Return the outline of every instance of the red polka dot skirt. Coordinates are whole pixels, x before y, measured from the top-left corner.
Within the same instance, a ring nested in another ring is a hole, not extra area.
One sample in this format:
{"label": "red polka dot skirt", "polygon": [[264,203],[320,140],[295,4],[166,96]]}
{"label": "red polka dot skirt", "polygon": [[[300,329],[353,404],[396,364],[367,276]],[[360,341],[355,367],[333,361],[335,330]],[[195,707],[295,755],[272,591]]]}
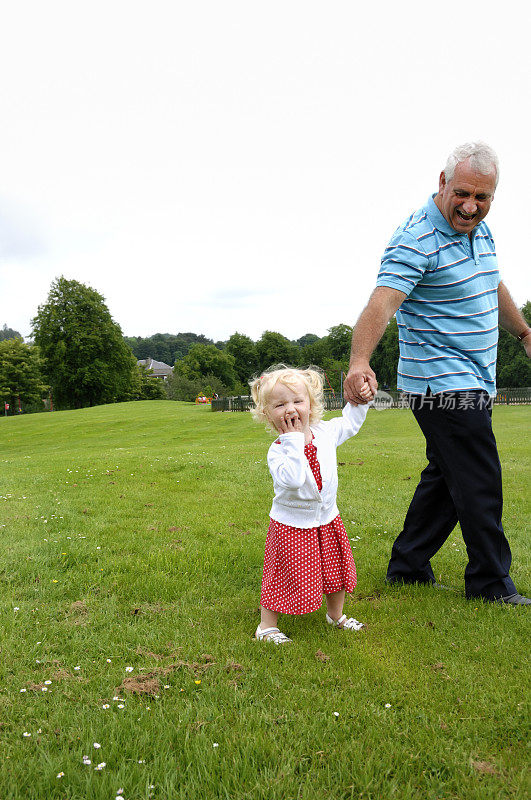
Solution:
{"label": "red polka dot skirt", "polygon": [[[349,540],[340,515],[326,525],[309,529],[294,528],[271,519],[266,539],[261,596],[261,605],[268,610],[297,615],[313,612],[321,607],[323,595],[343,590],[352,592],[357,583],[356,569]],[[320,491],[323,487],[316,447],[311,443],[305,446],[305,453]]]}

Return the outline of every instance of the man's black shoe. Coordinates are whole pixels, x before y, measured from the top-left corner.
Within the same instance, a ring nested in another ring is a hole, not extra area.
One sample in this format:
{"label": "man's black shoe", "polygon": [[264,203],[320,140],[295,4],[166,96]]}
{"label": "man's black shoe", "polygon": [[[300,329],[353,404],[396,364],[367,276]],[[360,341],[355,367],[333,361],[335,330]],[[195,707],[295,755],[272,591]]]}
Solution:
{"label": "man's black shoe", "polygon": [[531,599],[521,595],[518,593],[514,593],[504,597],[496,598],[495,602],[502,604],[517,605],[526,606],[531,604]]}

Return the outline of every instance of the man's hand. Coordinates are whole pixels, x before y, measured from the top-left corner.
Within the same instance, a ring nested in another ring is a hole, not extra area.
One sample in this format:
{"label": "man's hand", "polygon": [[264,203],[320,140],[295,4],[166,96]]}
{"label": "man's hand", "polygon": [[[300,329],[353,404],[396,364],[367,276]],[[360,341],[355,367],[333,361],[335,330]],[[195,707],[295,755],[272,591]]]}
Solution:
{"label": "man's hand", "polygon": [[[351,364],[343,385],[344,396],[346,400],[355,404],[365,404],[373,398],[378,388],[378,383],[374,372],[367,361],[356,361]],[[370,397],[368,394],[368,389],[370,392]]]}

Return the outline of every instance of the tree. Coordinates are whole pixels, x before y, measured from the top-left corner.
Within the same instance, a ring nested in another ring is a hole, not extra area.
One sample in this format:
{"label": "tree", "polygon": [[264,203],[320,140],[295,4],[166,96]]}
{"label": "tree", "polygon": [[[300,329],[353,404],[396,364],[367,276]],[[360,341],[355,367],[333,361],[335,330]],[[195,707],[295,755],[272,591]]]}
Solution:
{"label": "tree", "polygon": [[231,388],[236,384],[235,359],[231,354],[217,349],[215,345],[193,344],[186,356],[176,362],[174,372],[191,380],[198,379],[211,375],[219,379],[225,387]]}
{"label": "tree", "polygon": [[19,332],[13,329],[6,327],[8,326],[4,323],[3,327],[0,331],[0,341],[8,339],[16,338],[21,339],[23,338]]}
{"label": "tree", "polygon": [[341,324],[331,327],[328,331],[328,345],[330,356],[334,359],[339,360],[348,359],[350,352],[352,336],[352,327],[345,324]]}
{"label": "tree", "polygon": [[233,356],[235,360],[234,366],[237,377],[242,384],[246,384],[258,369],[258,358],[255,344],[248,336],[235,332],[229,339],[226,345],[226,352]]}
{"label": "tree", "polygon": [[193,402],[198,395],[206,393],[200,378],[188,378],[175,370],[165,383],[165,387],[168,399],[173,400]]}
{"label": "tree", "polygon": [[319,339],[306,345],[299,350],[298,359],[298,364],[305,367],[311,365],[321,367],[323,367],[324,361],[331,357],[328,342],[328,336]]}
{"label": "tree", "polygon": [[302,349],[308,345],[315,344],[321,338],[315,334],[308,333],[297,339],[295,343]]}
{"label": "tree", "polygon": [[36,406],[42,408],[42,400],[47,393],[48,387],[44,384],[42,376],[42,364],[36,347],[25,344],[21,338],[13,338],[0,341],[0,400],[2,404],[9,403],[11,412],[15,414],[19,406],[19,402],[27,406]]}
{"label": "tree", "polygon": [[266,369],[274,364],[283,363],[290,365],[295,364],[298,359],[298,348],[280,333],[271,331],[265,331],[262,335],[261,339],[256,343],[256,348],[258,359],[258,366],[260,371]]}
{"label": "tree", "polygon": [[102,296],[93,289],[76,281],[60,277],[52,283],[46,304],[39,307],[37,316],[33,319],[34,339],[40,350],[44,365],[44,374],[52,386],[54,404],[59,408],[75,408],[130,399],[134,389],[136,365],[134,356],[124,341],[119,325],[113,321]]}
{"label": "tree", "polygon": [[341,390],[341,373],[346,374],[348,370],[348,358],[340,361],[330,358],[325,358],[320,366],[324,373],[324,386],[326,391],[331,387],[336,394],[339,394]]}
{"label": "tree", "polygon": [[162,399],[166,397],[166,393],[164,389],[164,383],[162,379],[154,375],[152,369],[147,369],[145,365],[137,365],[137,374],[135,377],[135,383],[133,393],[134,399],[143,400],[151,400]]}
{"label": "tree", "polygon": [[158,333],[146,338],[138,337],[124,337],[126,342],[138,360],[150,357],[154,359],[168,364],[172,367],[176,360],[178,360],[187,354],[192,344],[196,343],[207,344],[213,344],[212,340],[207,338],[203,335],[199,335],[192,333],[179,333],[175,335],[166,333]]}
{"label": "tree", "polygon": [[144,358],[150,357],[157,361],[165,363],[169,365],[173,365],[173,358],[172,349],[162,334],[156,334],[148,339],[149,345],[146,346],[146,340],[144,340],[144,346],[143,348],[145,353]]}
{"label": "tree", "polygon": [[199,378],[189,378],[181,374],[175,370],[173,374],[165,383],[165,387],[169,400],[194,401],[200,394],[211,398],[215,393],[219,396],[231,394],[247,394],[248,388],[243,387],[237,383],[230,387],[226,386],[216,375],[208,374]]}

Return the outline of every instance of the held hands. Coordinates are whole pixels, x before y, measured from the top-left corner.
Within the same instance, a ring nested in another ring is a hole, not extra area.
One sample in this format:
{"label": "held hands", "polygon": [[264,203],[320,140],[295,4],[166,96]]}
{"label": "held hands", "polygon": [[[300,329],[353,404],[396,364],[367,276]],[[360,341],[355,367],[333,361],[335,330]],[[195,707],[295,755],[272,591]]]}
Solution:
{"label": "held hands", "polygon": [[369,402],[373,399],[374,395],[370,387],[369,382],[365,381],[362,386],[360,390],[360,395],[363,399],[365,403]]}
{"label": "held hands", "polygon": [[355,405],[368,403],[375,395],[378,388],[378,384],[375,374],[367,362],[361,362],[357,363],[353,363],[345,379],[343,388],[345,399]]}

